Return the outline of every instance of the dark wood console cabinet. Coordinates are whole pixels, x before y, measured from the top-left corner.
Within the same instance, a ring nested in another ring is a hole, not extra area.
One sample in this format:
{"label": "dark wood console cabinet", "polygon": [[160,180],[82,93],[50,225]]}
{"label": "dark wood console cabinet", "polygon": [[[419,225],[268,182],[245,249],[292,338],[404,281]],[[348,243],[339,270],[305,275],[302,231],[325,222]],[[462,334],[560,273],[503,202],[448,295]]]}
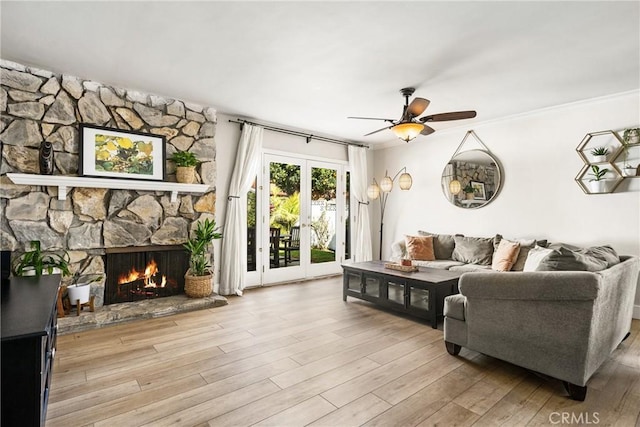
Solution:
{"label": "dark wood console cabinet", "polygon": [[421,268],[416,272],[403,272],[384,268],[384,262],[378,261],[343,264],[343,300],[346,301],[348,296],[369,301],[378,305],[425,319],[430,321],[433,328],[437,328],[437,320],[443,316],[444,300],[447,296],[458,293],[458,280],[462,273],[430,268]]}
{"label": "dark wood console cabinet", "polygon": [[1,423],[3,427],[45,426],[47,404],[56,346],[57,318],[57,308],[56,304],[61,275],[52,275],[37,277],[14,277],[1,287]]}

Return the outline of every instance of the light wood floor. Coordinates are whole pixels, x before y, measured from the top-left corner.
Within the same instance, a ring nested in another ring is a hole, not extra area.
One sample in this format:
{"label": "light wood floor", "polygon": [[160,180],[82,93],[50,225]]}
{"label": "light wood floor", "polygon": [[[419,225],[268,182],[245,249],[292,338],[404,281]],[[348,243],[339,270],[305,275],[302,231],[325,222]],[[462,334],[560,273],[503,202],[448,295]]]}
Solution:
{"label": "light wood floor", "polygon": [[230,297],[228,306],[121,325],[59,337],[46,426],[250,426],[421,426],[444,425],[508,426],[586,424],[640,426],[640,321],[634,320],[632,334],[590,380],[586,402],[569,401],[559,381],[543,379],[520,368],[463,348],[459,358],[446,354],[441,330],[434,330],[424,322],[383,311],[359,300],[342,301],[340,277],[298,284],[250,290],[242,297]]}

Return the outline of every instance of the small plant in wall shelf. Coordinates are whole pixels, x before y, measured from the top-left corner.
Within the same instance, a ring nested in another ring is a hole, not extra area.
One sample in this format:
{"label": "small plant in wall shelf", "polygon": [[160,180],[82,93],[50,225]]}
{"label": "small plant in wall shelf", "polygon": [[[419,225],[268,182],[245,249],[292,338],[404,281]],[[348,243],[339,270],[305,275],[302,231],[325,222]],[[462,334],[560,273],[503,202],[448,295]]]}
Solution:
{"label": "small plant in wall shelf", "polygon": [[624,130],[623,135],[624,159],[623,167],[623,171],[624,175],[628,177],[632,176],[636,176],[636,167],[629,163],[629,151],[632,146],[640,144],[640,128],[630,128]]}
{"label": "small plant in wall shelf", "polygon": [[590,181],[590,188],[592,192],[599,193],[604,192],[606,183],[605,176],[610,170],[607,168],[600,169],[598,165],[591,165],[591,169],[593,173],[588,174],[594,177],[588,181]]}
{"label": "small plant in wall shelf", "polygon": [[606,162],[609,152],[608,148],[604,147],[597,147],[591,150],[591,154],[593,157],[593,161],[597,163],[600,162]]}
{"label": "small plant in wall shelf", "polygon": [[200,162],[195,155],[196,154],[186,151],[176,151],[170,159],[176,164],[176,180],[180,183],[193,183],[195,176],[195,168]]}

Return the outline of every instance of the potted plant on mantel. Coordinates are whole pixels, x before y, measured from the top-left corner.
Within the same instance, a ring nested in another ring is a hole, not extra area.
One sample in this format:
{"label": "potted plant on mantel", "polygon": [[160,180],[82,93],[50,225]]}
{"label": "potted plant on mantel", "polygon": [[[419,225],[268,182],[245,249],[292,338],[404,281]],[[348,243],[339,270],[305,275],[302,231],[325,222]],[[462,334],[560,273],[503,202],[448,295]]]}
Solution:
{"label": "potted plant on mantel", "polygon": [[177,182],[191,184],[195,178],[195,168],[200,163],[194,153],[186,151],[176,151],[170,159],[176,164],[176,178]]}
{"label": "potted plant on mantel", "polygon": [[26,252],[13,260],[12,267],[13,273],[17,276],[40,276],[44,274],[61,274],[65,276],[70,275],[69,264],[70,260],[67,251],[53,252],[43,252],[41,249],[41,241],[34,240],[30,242],[30,246],[31,250]]}
{"label": "potted plant on mantel", "polygon": [[222,238],[222,234],[218,232],[215,221],[207,218],[203,221],[198,221],[196,228],[193,231],[193,237],[188,240],[184,245],[190,255],[189,262],[189,269],[185,275],[185,294],[190,297],[195,298],[201,298],[210,295],[212,291],[212,284],[213,274],[209,260],[210,259],[208,251],[213,240]]}

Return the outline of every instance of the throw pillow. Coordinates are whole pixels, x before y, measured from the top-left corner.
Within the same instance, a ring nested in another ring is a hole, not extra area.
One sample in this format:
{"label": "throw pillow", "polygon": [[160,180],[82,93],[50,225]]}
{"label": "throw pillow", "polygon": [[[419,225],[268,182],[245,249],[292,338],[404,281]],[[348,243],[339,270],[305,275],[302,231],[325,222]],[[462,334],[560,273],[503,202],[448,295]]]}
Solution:
{"label": "throw pillow", "polygon": [[452,255],[453,260],[471,264],[487,265],[491,265],[494,248],[494,238],[465,237],[456,235],[454,236],[455,246]]}
{"label": "throw pillow", "polygon": [[536,269],[536,271],[600,271],[606,269],[608,264],[605,260],[599,258],[589,253],[590,248],[579,248],[565,244],[553,244],[548,246],[552,251],[548,256],[543,259]]}
{"label": "throw pillow", "polygon": [[412,260],[433,261],[435,260],[433,243],[433,236],[405,236],[405,241],[408,255]]}
{"label": "throw pillow", "polygon": [[553,251],[552,249],[544,248],[540,246],[535,246],[528,251],[528,255],[524,264],[522,271],[527,272],[537,271],[538,267],[545,258],[550,255]]}
{"label": "throw pillow", "polygon": [[608,246],[595,246],[597,247],[592,247],[587,250],[588,254],[594,257],[604,261],[608,264],[606,268],[608,268],[621,262],[618,255],[612,247]]}
{"label": "throw pillow", "polygon": [[426,231],[421,231],[421,230],[417,233],[422,236],[433,236],[434,248],[434,254],[436,259],[441,260],[452,260],[452,253],[454,249],[455,243],[453,235],[431,233]]}
{"label": "throw pillow", "polygon": [[498,271],[510,271],[517,260],[521,245],[517,242],[513,242],[502,238],[496,251],[493,255],[492,265],[492,269]]}

